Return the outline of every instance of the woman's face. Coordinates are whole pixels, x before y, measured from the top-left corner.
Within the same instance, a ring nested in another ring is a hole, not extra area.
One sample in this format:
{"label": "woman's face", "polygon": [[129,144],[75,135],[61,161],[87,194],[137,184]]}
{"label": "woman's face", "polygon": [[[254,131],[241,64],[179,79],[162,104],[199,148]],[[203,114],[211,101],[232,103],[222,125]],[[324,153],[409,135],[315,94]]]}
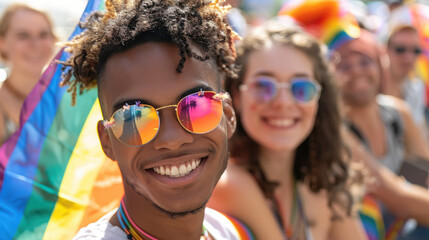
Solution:
{"label": "woman's face", "polygon": [[[263,147],[270,150],[280,150],[293,151],[307,138],[313,128],[318,107],[318,103],[317,98],[310,102],[303,104],[295,101],[289,87],[278,88],[273,98],[261,100],[261,96],[255,95],[255,91],[251,91],[250,87],[245,91],[242,86],[238,96],[239,100],[234,102],[237,109],[241,116],[241,122],[248,135],[255,141]],[[298,79],[303,80],[307,79],[314,82],[313,65],[309,58],[303,53],[291,47],[274,44],[250,54],[246,68],[243,84],[250,86],[251,82],[266,80],[275,81],[277,86],[287,86]],[[303,93],[298,91],[294,94],[298,96]]]}
{"label": "woman's face", "polygon": [[13,71],[19,71],[28,74],[40,74],[44,66],[52,56],[54,48],[55,41],[48,22],[45,17],[35,12],[24,10],[18,10],[12,17],[7,31],[4,37],[0,37],[0,50],[6,57],[6,61]]}

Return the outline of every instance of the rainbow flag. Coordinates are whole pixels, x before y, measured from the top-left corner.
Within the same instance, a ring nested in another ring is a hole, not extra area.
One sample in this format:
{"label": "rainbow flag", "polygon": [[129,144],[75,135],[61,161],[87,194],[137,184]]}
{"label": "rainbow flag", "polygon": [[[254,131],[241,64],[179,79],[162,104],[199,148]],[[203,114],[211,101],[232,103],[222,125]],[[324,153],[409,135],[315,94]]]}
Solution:
{"label": "rainbow flag", "polygon": [[416,68],[415,66],[416,74],[425,82],[426,88],[426,106],[429,107],[429,6],[421,4],[412,4],[409,9],[411,17],[413,24],[417,29],[419,33],[420,42],[423,52],[419,57],[416,63]]}
{"label": "rainbow flag", "polygon": [[[97,96],[97,90],[93,89],[78,97],[76,106],[71,106],[71,95],[65,87],[60,87],[61,75],[61,66],[55,61],[67,59],[68,54],[61,51],[50,64],[37,84],[25,101],[22,109],[19,129],[0,149],[0,239],[71,239],[80,228],[96,220],[117,206],[123,194],[122,184],[120,174],[116,164],[107,158],[102,151],[96,130],[97,121],[102,118]],[[103,9],[105,3],[101,0],[90,0],[81,18],[82,22],[92,11]],[[83,30],[77,27],[70,38],[80,33]]]}
{"label": "rainbow flag", "polygon": [[360,29],[356,19],[345,7],[340,0],[294,0],[286,2],[278,13],[279,16],[290,16],[308,32],[325,43],[331,49],[336,49],[346,42],[359,36],[360,34]]}
{"label": "rainbow flag", "polygon": [[366,194],[363,198],[361,202],[361,206],[359,212],[360,219],[365,230],[368,238],[368,240],[394,240],[398,237],[402,230],[405,223],[405,219],[398,218],[394,216],[387,213],[386,216],[383,216],[382,203],[380,202],[370,194]]}
{"label": "rainbow flag", "polygon": [[368,240],[381,240],[385,239],[385,228],[383,218],[381,214],[381,210],[376,199],[370,195],[365,195],[362,200],[360,209],[359,210],[359,215],[362,223],[366,232]]}

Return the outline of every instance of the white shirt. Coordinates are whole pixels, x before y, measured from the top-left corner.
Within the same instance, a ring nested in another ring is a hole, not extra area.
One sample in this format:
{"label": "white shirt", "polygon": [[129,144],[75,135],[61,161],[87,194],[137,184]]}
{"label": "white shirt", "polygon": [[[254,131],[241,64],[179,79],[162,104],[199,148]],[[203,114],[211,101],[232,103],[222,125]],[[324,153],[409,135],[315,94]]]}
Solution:
{"label": "white shirt", "polygon": [[[96,222],[90,224],[86,227],[81,229],[75,236],[72,240],[127,240],[127,235],[121,228],[117,226],[113,226],[109,221],[112,215],[116,213],[116,209],[104,216]],[[239,234],[234,226],[230,220],[220,213],[215,210],[206,207],[203,225],[214,239],[219,240],[240,240]]]}

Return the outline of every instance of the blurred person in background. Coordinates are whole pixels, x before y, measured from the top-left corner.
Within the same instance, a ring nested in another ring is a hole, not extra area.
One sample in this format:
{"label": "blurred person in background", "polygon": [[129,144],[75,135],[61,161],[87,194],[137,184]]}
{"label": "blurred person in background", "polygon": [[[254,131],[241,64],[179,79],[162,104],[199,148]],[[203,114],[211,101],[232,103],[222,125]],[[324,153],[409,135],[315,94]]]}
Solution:
{"label": "blurred person in background", "polygon": [[0,89],[0,145],[18,128],[20,111],[26,97],[31,91],[40,77],[43,69],[53,55],[55,46],[56,38],[53,32],[53,25],[49,17],[46,13],[23,4],[12,4],[6,8],[0,19],[0,55],[1,59],[9,69],[9,73],[7,78],[3,83]]}
{"label": "blurred person in background", "polygon": [[336,50],[340,56],[340,61],[336,67],[336,78],[341,91],[345,106],[345,112],[348,124],[352,130],[362,141],[368,148],[373,155],[384,165],[397,174],[406,155],[407,154],[429,160],[429,145],[418,125],[414,122],[413,117],[407,104],[399,98],[379,94],[379,89],[383,76],[383,72],[380,57],[380,49],[374,35],[362,29],[361,36],[346,43]]}
{"label": "blurred person in background", "polygon": [[[380,48],[373,34],[362,29],[361,35],[357,38],[346,43],[337,49],[340,56],[340,61],[336,67],[336,77],[345,105],[345,114],[349,128],[377,161],[398,175],[405,159],[418,157],[425,160],[429,159],[429,146],[420,128],[415,122],[408,105],[403,100],[390,96],[379,94],[379,89],[384,74],[380,57]],[[408,211],[398,209],[398,201],[402,198],[392,198],[396,195],[386,194],[381,200],[388,206],[390,211],[382,210],[386,232],[392,225],[402,226],[406,218],[414,217],[415,211]],[[428,217],[417,216],[421,222],[428,223]],[[419,196],[428,197],[423,191],[417,190]],[[378,192],[374,192],[376,197]],[[406,197],[414,197],[411,195]]]}
{"label": "blurred person in background", "polygon": [[389,69],[388,73],[389,78],[385,86],[384,93],[404,99],[410,107],[414,119],[418,124],[426,129],[425,124],[425,111],[426,97],[425,86],[422,80],[413,73],[414,68],[417,60],[422,51],[419,41],[419,34],[416,28],[410,25],[403,25],[397,27],[391,32],[387,41],[387,54],[389,58]]}
{"label": "blurred person in background", "polygon": [[337,92],[327,66],[324,49],[317,40],[298,28],[285,25],[281,22],[271,22],[247,35],[237,47],[237,64],[242,67],[237,78],[227,78],[225,89],[231,94],[237,115],[237,131],[232,139],[230,151],[230,161],[209,202],[209,206],[233,216],[248,225],[255,235],[256,239],[366,239],[363,229],[356,215],[353,214],[353,198],[351,192],[349,162],[340,133],[341,119],[338,105]]}

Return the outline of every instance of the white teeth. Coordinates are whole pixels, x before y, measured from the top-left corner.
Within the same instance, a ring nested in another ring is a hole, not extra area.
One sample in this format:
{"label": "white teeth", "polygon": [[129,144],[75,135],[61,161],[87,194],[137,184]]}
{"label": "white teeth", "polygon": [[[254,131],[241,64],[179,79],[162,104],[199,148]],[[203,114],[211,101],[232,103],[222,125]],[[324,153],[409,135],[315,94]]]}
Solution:
{"label": "white teeth", "polygon": [[181,174],[185,174],[189,171],[187,171],[187,167],[185,165],[181,165],[179,169],[180,174],[183,175]]}
{"label": "white teeth", "polygon": [[185,176],[189,174],[191,172],[196,168],[198,167],[201,162],[201,159],[194,159],[186,163],[180,164],[179,166],[175,165],[171,166],[158,166],[153,168],[154,172],[160,175],[164,175],[175,178]]}
{"label": "white teeth", "polygon": [[171,176],[175,176],[179,174],[179,170],[176,166],[172,166],[174,167],[171,167]]}
{"label": "white teeth", "polygon": [[274,126],[281,127],[288,127],[292,125],[293,125],[294,121],[291,119],[272,119],[268,120],[268,123]]}

